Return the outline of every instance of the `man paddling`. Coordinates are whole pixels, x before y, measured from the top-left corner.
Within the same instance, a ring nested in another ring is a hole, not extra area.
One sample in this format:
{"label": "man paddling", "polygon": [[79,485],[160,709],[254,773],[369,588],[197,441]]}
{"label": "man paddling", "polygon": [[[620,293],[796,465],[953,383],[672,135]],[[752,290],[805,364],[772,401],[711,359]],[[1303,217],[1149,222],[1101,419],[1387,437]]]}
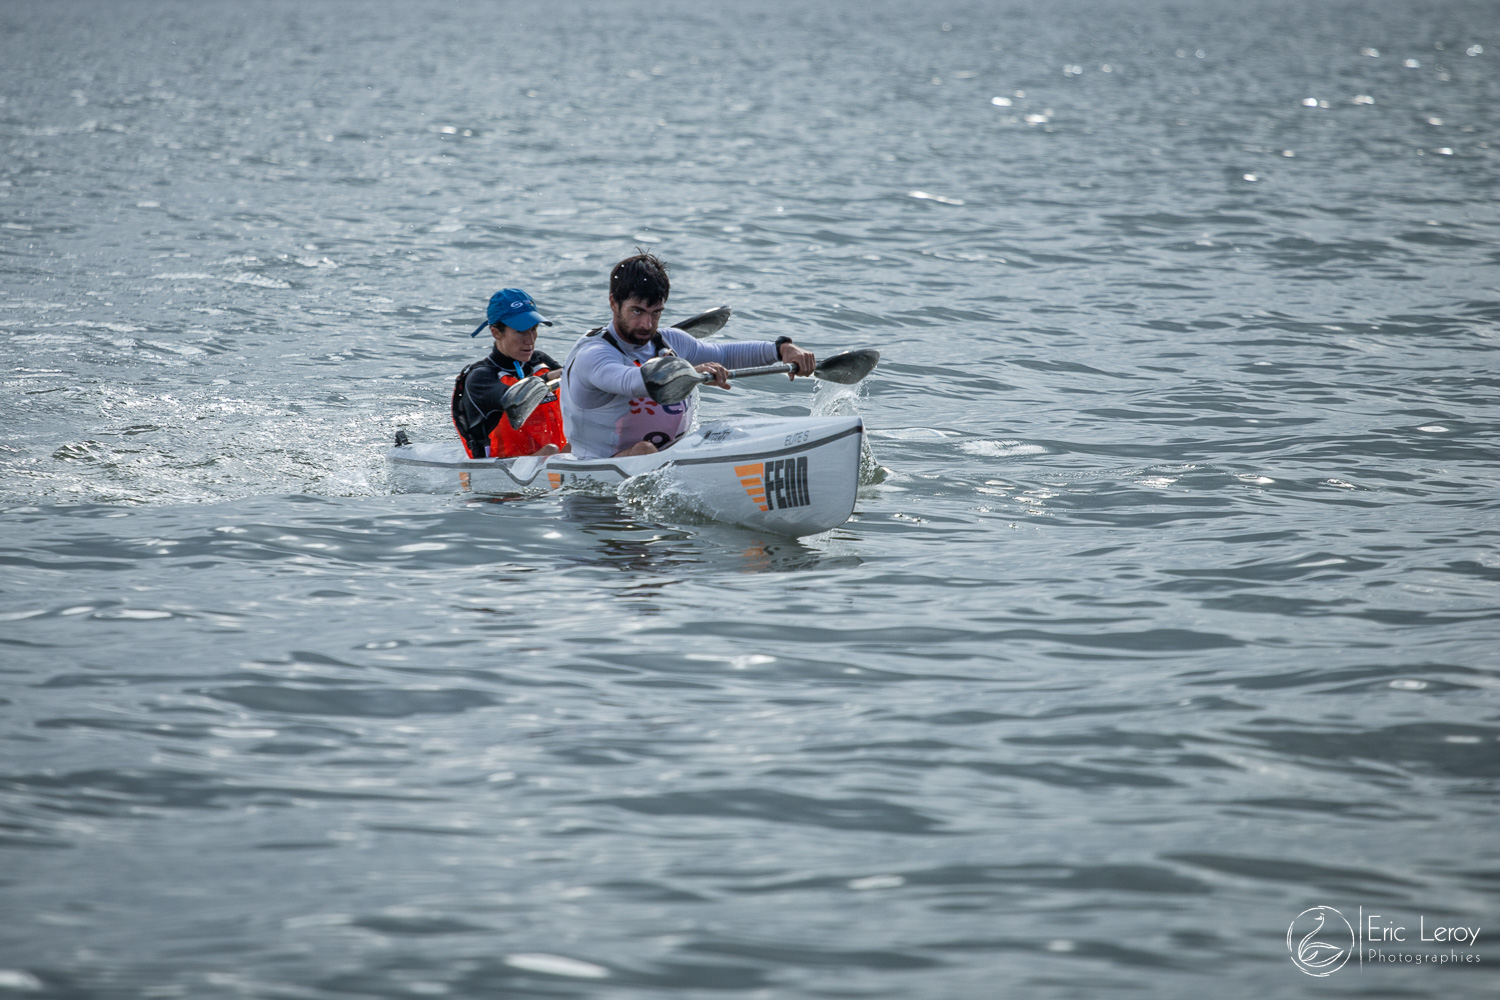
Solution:
{"label": "man paddling", "polygon": [[677,328],[657,329],[670,289],[666,266],[652,254],[640,253],[619,262],[611,271],[609,297],[612,321],[578,340],[563,367],[562,394],[563,427],[576,455],[586,459],[651,453],[670,446],[691,428],[696,396],[663,405],[649,394],[640,365],[664,353],[674,353],[725,389],[730,388],[726,368],[764,365],[780,361],[797,366],[789,377],[813,374],[815,355],[796,347],[790,337],[710,345]]}
{"label": "man paddling", "polygon": [[487,328],[495,344],[487,358],[466,367],[456,380],[451,402],[452,419],[470,458],[504,458],[530,455],[545,456],[568,450],[557,395],[549,392],[520,428],[512,427],[501,406],[505,391],[525,377],[558,370],[558,363],[546,353],[535,349],[540,325],[553,325],[538,312],[531,296],[519,289],[503,289],[490,298],[486,320],[470,336],[476,336]]}

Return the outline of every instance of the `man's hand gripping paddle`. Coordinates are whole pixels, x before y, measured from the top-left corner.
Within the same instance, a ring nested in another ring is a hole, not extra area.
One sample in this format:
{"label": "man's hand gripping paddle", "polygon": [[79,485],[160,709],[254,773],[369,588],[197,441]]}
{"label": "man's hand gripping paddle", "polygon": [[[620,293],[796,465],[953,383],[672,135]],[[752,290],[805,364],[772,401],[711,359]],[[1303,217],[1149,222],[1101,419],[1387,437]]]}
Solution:
{"label": "man's hand gripping paddle", "polygon": [[[662,356],[646,362],[640,367],[648,392],[657,403],[670,404],[681,401],[700,385],[713,380],[713,376],[698,371],[684,359],[673,356]],[[815,377],[840,384],[854,384],[866,377],[876,366],[880,356],[878,350],[866,348],[841,352],[818,362],[813,373]],[[732,378],[771,374],[788,374],[797,371],[797,366],[789,362],[730,370],[727,375]]]}

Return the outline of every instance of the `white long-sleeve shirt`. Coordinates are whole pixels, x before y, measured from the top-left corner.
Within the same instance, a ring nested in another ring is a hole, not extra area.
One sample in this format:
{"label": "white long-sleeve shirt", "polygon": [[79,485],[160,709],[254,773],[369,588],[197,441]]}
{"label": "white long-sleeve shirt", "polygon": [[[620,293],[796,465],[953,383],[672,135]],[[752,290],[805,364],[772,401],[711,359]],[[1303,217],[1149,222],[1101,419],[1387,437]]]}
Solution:
{"label": "white long-sleeve shirt", "polygon": [[[656,349],[651,343],[638,347],[619,337],[611,323],[598,334],[580,338],[564,361],[561,394],[564,429],[574,455],[584,459],[608,457],[645,439],[662,449],[691,429],[697,392],[678,404],[665,405],[650,399],[639,365],[655,356]],[[748,341],[708,344],[677,328],[660,329],[661,337],[674,353],[694,366],[714,361],[731,368],[763,365],[777,362],[775,345],[768,341]]]}

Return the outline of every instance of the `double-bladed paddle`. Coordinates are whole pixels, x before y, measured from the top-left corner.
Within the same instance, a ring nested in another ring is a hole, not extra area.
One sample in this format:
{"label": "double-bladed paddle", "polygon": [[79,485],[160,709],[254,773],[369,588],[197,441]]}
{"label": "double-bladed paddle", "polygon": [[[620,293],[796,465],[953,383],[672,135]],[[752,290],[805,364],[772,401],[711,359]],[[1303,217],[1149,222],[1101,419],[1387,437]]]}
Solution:
{"label": "double-bladed paddle", "polygon": [[[681,401],[700,385],[714,380],[712,375],[698,371],[684,359],[674,356],[660,356],[644,363],[641,368],[648,392],[657,403],[670,404]],[[828,381],[843,384],[852,384],[861,381],[876,367],[880,356],[878,350],[866,348],[841,352],[816,363],[813,376]],[[728,377],[735,378],[768,374],[788,374],[796,372],[797,366],[791,363],[778,363],[762,366],[728,370]]]}

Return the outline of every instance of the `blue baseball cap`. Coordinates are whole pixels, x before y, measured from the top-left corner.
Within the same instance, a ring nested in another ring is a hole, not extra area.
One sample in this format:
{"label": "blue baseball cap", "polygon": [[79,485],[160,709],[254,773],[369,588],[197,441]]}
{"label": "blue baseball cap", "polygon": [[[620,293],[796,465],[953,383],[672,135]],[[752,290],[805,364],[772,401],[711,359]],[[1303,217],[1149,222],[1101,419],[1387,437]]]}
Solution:
{"label": "blue baseball cap", "polygon": [[497,324],[503,324],[517,331],[527,331],[539,325],[554,325],[538,312],[532,297],[522,290],[512,288],[499,290],[490,299],[487,312],[487,319],[470,334],[472,338],[490,326]]}

